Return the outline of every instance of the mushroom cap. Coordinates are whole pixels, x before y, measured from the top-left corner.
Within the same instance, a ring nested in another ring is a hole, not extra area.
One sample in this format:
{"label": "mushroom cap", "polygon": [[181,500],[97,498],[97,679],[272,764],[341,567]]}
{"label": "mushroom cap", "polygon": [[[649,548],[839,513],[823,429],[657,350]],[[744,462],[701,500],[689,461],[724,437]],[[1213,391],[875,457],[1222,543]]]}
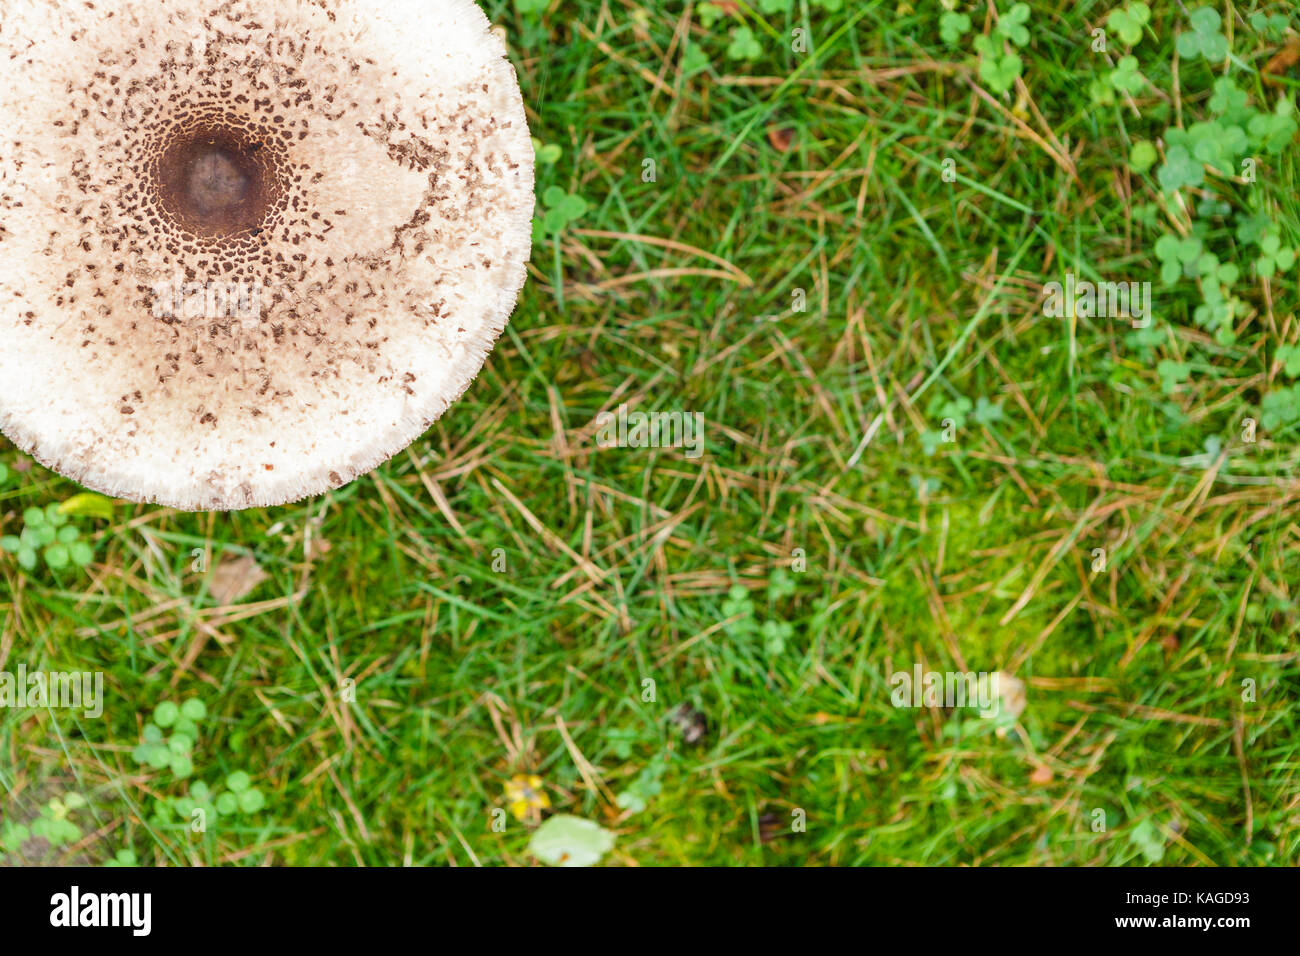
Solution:
{"label": "mushroom cap", "polygon": [[8,0],[0,8],[0,430],[38,461],[102,493],[190,510],[274,506],[339,486],[383,462],[413,441],[468,387],[505,325],[526,275],[533,207],[533,151],[516,75],[474,0],[179,0]]}

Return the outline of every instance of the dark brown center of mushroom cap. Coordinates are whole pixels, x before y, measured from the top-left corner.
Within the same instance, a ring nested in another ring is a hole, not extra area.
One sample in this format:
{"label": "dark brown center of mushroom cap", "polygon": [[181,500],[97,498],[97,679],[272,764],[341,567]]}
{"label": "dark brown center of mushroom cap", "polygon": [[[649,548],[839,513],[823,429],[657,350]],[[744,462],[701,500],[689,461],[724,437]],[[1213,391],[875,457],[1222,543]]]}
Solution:
{"label": "dark brown center of mushroom cap", "polygon": [[187,230],[201,237],[220,238],[259,229],[276,204],[281,191],[281,178],[277,174],[271,153],[257,137],[245,128],[206,124],[198,128],[174,130],[163,147],[154,170],[153,183],[163,210]]}
{"label": "dark brown center of mushroom cap", "polygon": [[248,197],[250,180],[237,157],[215,146],[209,152],[196,154],[189,166],[188,197],[196,208],[207,213],[213,213],[239,204]]}

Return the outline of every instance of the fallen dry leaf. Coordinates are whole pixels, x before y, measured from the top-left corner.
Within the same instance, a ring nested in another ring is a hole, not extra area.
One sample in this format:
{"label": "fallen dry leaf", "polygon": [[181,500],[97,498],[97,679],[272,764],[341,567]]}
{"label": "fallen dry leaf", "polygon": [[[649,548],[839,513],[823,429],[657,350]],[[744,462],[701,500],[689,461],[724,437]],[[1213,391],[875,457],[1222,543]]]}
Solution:
{"label": "fallen dry leaf", "polygon": [[791,127],[773,127],[768,130],[768,139],[773,148],[782,153],[788,152],[794,143],[797,131]]}
{"label": "fallen dry leaf", "polygon": [[237,602],[249,594],[263,581],[270,577],[261,568],[255,559],[249,555],[221,560],[212,573],[209,584],[209,593],[218,605],[222,606]]}
{"label": "fallen dry leaf", "polygon": [[785,835],[784,826],[785,822],[777,813],[766,813],[758,819],[760,840],[764,844],[771,842],[776,837]]}
{"label": "fallen dry leaf", "polygon": [[1300,38],[1294,38],[1268,61],[1262,71],[1266,82],[1276,84],[1281,81],[1272,74],[1281,74],[1288,71],[1300,61]]}

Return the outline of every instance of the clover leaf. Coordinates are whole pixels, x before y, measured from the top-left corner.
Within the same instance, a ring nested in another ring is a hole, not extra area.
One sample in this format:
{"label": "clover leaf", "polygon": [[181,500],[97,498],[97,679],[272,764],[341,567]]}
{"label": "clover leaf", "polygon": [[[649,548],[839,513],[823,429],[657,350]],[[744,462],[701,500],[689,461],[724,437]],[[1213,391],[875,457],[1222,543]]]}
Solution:
{"label": "clover leaf", "polygon": [[534,136],[532,142],[537,163],[543,165],[552,165],[559,160],[562,154],[562,148],[556,144],[544,144]]}
{"label": "clover leaf", "polygon": [[986,397],[980,396],[977,401],[971,417],[977,423],[981,425],[990,425],[1005,418],[1002,405],[990,402]]}
{"label": "clover leaf", "polygon": [[1253,111],[1248,107],[1248,94],[1237,86],[1234,80],[1228,77],[1221,77],[1215,81],[1213,94],[1208,103],[1209,109],[1227,122],[1239,125],[1248,120]]}
{"label": "clover leaf", "polygon": [[1282,246],[1281,239],[1277,231],[1269,231],[1260,242],[1260,256],[1256,261],[1256,271],[1259,276],[1267,278],[1272,276],[1279,271],[1287,271],[1294,265],[1296,258],[1296,251],[1292,248]]}
{"label": "clover leaf", "polygon": [[1219,218],[1226,218],[1232,211],[1231,205],[1224,201],[1206,197],[1199,202],[1197,208],[1197,216],[1202,219]]}
{"label": "clover leaf", "polygon": [[708,2],[704,2],[698,8],[698,12],[700,16],[701,22],[705,29],[711,29],[716,22],[726,14],[723,8],[716,3]]}
{"label": "clover leaf", "polygon": [[1246,152],[1249,147],[1245,132],[1238,126],[1224,124],[1218,121],[1204,121],[1193,124],[1185,133],[1186,141],[1194,158],[1226,175],[1234,169],[1236,158]]}
{"label": "clover leaf", "polygon": [[1185,145],[1171,145],[1166,151],[1165,163],[1157,170],[1157,178],[1163,191],[1167,193],[1172,193],[1183,187],[1196,187],[1204,184],[1204,170],[1203,163],[1197,161]]}
{"label": "clover leaf", "polygon": [[161,728],[167,728],[172,726],[176,721],[179,714],[179,708],[177,704],[171,701],[162,701],[155,709],[153,717],[156,725]]}
{"label": "clover leaf", "polygon": [[709,56],[702,47],[691,41],[687,41],[684,46],[684,54],[682,58],[682,67],[683,73],[690,75],[705,69],[710,65],[711,61]]}
{"label": "clover leaf", "polygon": [[1159,828],[1148,819],[1144,819],[1134,827],[1128,836],[1129,844],[1138,848],[1147,862],[1153,864],[1158,863],[1165,857],[1165,849],[1163,836]]}
{"label": "clover leaf", "polygon": [[1140,141],[1131,148],[1129,159],[1130,165],[1134,172],[1141,174],[1147,172],[1155,163],[1158,158],[1158,154],[1155,145],[1148,141]]}
{"label": "clover leaf", "polygon": [[1160,237],[1155,244],[1155,254],[1162,264],[1160,277],[1166,286],[1175,284],[1188,270],[1188,266],[1200,257],[1203,247],[1202,240],[1192,236],[1180,238],[1172,234],[1167,234]]}
{"label": "clover leaf", "polygon": [[951,45],[957,43],[959,39],[971,29],[971,18],[968,14],[951,11],[946,11],[940,19],[940,34],[945,43]]}
{"label": "clover leaf", "polygon": [[1265,395],[1261,403],[1260,423],[1267,430],[1272,430],[1280,426],[1291,424],[1300,419],[1300,385],[1276,390]]}
{"label": "clover leaf", "polygon": [[752,30],[747,26],[738,26],[732,33],[732,39],[727,50],[728,56],[734,60],[745,60],[752,61],[758,58],[762,52],[762,48],[755,37]]}
{"label": "clover leaf", "polygon": [[965,396],[959,396],[954,399],[947,400],[938,408],[938,416],[942,419],[952,419],[957,429],[964,428],[968,415],[974,406],[971,400]]}
{"label": "clover leaf", "polygon": [[586,213],[588,206],[585,200],[574,194],[570,194],[558,186],[551,186],[543,193],[541,200],[546,209],[545,213],[534,221],[533,233],[535,242],[557,234]]}
{"label": "clover leaf", "polygon": [[1263,146],[1266,151],[1272,154],[1278,154],[1287,147],[1297,132],[1297,123],[1294,116],[1295,107],[1291,99],[1283,97],[1279,100],[1273,113],[1257,113],[1249,120],[1248,129],[1252,137]]}
{"label": "clover leaf", "polygon": [[1114,90],[1106,79],[1093,79],[1089,85],[1089,95],[1091,103],[1095,106],[1110,106],[1114,104],[1115,100]]}
{"label": "clover leaf", "polygon": [[1023,47],[1028,43],[1029,37],[1028,31],[1024,25],[1030,18],[1030,8],[1027,3],[1021,2],[1015,4],[1005,13],[1000,16],[995,32],[1005,38],[1018,47]]}
{"label": "clover leaf", "polygon": [[1001,52],[993,41],[986,36],[980,35],[975,38],[974,45],[980,56],[978,72],[980,79],[995,93],[1005,93],[1014,85],[1015,81],[1021,74],[1023,63],[1019,55],[1013,52]]}
{"label": "clover leaf", "polygon": [[796,584],[792,576],[783,568],[777,568],[772,574],[768,584],[767,592],[769,600],[779,600],[793,593],[796,589]]}
{"label": "clover leaf", "polygon": [[1119,60],[1116,67],[1109,75],[1109,82],[1116,89],[1134,96],[1140,92],[1146,82],[1146,78],[1139,72],[1137,58],[1131,55],[1126,55]]}
{"label": "clover leaf", "polygon": [[1219,30],[1222,20],[1218,11],[1210,7],[1201,7],[1192,11],[1189,16],[1191,32],[1180,34],[1177,41],[1177,49],[1180,56],[1191,61],[1201,56],[1210,62],[1223,60],[1228,54],[1228,40]]}
{"label": "clover leaf", "polygon": [[1276,361],[1283,363],[1284,373],[1291,378],[1300,377],[1300,346],[1283,344],[1276,351]]}
{"label": "clover leaf", "polygon": [[727,600],[723,602],[721,609],[722,617],[726,623],[723,628],[731,637],[742,637],[753,633],[757,626],[753,616],[754,607],[748,591],[743,585],[736,584],[729,589]]}
{"label": "clover leaf", "polygon": [[1253,29],[1258,33],[1271,40],[1280,40],[1284,35],[1289,22],[1287,15],[1279,13],[1271,15],[1266,15],[1261,12],[1251,14],[1249,21]]}
{"label": "clover leaf", "polygon": [[1123,9],[1114,9],[1107,18],[1107,24],[1119,37],[1123,43],[1130,47],[1138,44],[1141,40],[1143,28],[1150,19],[1151,12],[1147,3],[1133,2]]}
{"label": "clover leaf", "polygon": [[1240,268],[1232,262],[1220,263],[1219,259],[1212,253],[1206,252],[1198,258],[1195,265],[1195,270],[1202,280],[1212,282],[1220,286],[1231,287],[1236,283],[1240,275]]}
{"label": "clover leaf", "polygon": [[1180,383],[1186,380],[1190,374],[1190,364],[1168,359],[1164,359],[1159,362],[1156,369],[1161,381],[1161,389],[1164,394],[1172,394]]}
{"label": "clover leaf", "polygon": [[778,656],[784,653],[787,640],[793,636],[793,625],[788,622],[782,622],[769,620],[762,625],[761,632],[764,639],[764,649],[769,656]]}

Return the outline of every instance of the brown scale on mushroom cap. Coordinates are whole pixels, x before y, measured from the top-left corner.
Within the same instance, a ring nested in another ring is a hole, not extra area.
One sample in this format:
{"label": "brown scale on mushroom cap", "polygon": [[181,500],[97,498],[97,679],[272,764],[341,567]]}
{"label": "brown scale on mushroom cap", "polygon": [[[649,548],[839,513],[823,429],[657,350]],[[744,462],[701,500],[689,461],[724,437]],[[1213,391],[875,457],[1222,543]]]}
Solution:
{"label": "brown scale on mushroom cap", "polygon": [[158,4],[152,0],[100,0],[71,5],[45,0],[18,0],[0,10],[0,82],[18,94],[0,103],[0,395],[0,429],[49,466],[106,493],[190,509],[278,504],[343,484],[402,449],[466,389],[504,325],[525,275],[532,211],[532,148],[514,73],[480,9],[470,0],[283,2],[272,9],[246,2]]}

